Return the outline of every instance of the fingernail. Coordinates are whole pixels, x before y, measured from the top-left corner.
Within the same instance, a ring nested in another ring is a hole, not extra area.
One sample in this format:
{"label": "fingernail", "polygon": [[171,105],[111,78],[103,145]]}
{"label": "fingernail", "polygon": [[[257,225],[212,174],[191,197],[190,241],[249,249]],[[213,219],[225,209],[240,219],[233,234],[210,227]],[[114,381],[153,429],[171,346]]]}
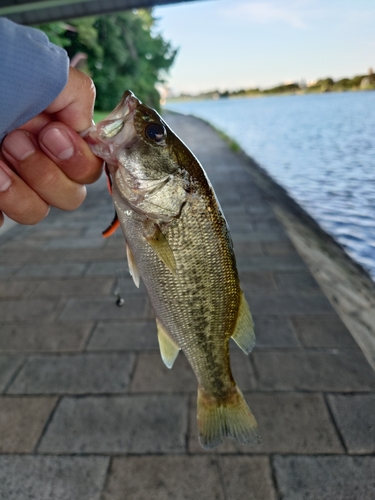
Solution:
{"label": "fingernail", "polygon": [[3,169],[3,164],[0,160],[0,192],[4,192],[5,191],[10,187],[11,183],[12,183],[10,178],[7,174]]}
{"label": "fingernail", "polygon": [[18,161],[22,161],[35,152],[35,147],[33,143],[29,137],[26,132],[20,130],[14,132],[10,134],[5,138],[3,142],[3,146],[6,152]]}
{"label": "fingernail", "polygon": [[56,128],[52,128],[47,130],[41,137],[41,141],[45,148],[47,148],[52,154],[52,155],[61,160],[68,160],[73,156],[74,152],[74,148],[71,140],[67,133]]}

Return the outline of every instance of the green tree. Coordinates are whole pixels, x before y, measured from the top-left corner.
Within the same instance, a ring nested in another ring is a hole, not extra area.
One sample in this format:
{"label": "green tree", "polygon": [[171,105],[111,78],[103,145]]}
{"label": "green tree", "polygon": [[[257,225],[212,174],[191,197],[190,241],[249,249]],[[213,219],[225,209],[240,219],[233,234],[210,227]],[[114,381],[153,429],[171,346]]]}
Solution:
{"label": "green tree", "polygon": [[106,111],[111,110],[116,106],[125,90],[130,89],[145,103],[159,110],[160,95],[154,86],[158,83],[163,83],[176,56],[177,52],[160,34],[156,33],[156,20],[149,10],[135,10],[121,13],[70,20],[65,23],[52,23],[40,26],[47,34],[53,42],[64,47],[71,58],[78,52],[83,52],[87,54],[88,69],[97,89],[96,109]]}

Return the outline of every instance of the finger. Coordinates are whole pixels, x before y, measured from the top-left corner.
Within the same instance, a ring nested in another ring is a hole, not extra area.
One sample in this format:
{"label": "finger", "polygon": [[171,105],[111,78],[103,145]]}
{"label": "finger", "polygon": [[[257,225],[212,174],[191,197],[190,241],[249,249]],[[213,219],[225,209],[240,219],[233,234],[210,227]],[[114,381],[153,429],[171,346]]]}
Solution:
{"label": "finger", "polygon": [[92,116],[96,93],[94,84],[90,78],[82,72],[70,66],[68,82],[63,90],[51,105],[45,110],[49,113],[54,113],[56,118],[60,121],[64,122],[77,132],[81,132],[92,126]]}
{"label": "finger", "polygon": [[49,158],[56,163],[65,174],[73,181],[83,184],[88,184],[97,180],[100,176],[102,172],[103,160],[94,155],[84,139],[77,133],[67,126],[60,122],[54,122],[47,125],[40,133],[38,137],[40,147]]}
{"label": "finger", "polygon": [[49,211],[49,207],[47,203],[40,198],[20,177],[8,167],[6,163],[0,160],[0,211],[15,221],[22,224],[36,224],[46,217]]}
{"label": "finger", "polygon": [[4,216],[2,212],[0,210],[0,227],[2,227],[4,223]]}
{"label": "finger", "polygon": [[38,115],[27,122],[18,128],[28,131],[36,135],[40,132],[42,128],[52,121],[53,121],[53,117],[49,114],[45,112],[43,112]]}
{"label": "finger", "polygon": [[86,187],[75,182],[68,178],[65,174],[39,147],[36,138],[23,130],[18,130],[11,133],[4,139],[2,151],[6,159],[15,171],[35,193],[47,203],[64,210],[72,210],[78,208],[84,199],[86,194]]}

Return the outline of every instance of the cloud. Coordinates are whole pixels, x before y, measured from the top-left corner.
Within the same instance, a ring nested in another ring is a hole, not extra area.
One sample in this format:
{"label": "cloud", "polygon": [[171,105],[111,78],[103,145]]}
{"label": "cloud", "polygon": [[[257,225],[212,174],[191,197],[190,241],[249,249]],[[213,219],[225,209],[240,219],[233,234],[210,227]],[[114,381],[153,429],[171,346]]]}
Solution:
{"label": "cloud", "polygon": [[289,25],[295,28],[306,28],[306,23],[304,19],[306,12],[304,7],[306,7],[306,2],[296,0],[298,1],[287,2],[283,2],[281,6],[275,2],[268,1],[238,2],[231,6],[231,8],[225,7],[225,15],[228,16],[260,24],[265,24],[275,22],[281,22]]}

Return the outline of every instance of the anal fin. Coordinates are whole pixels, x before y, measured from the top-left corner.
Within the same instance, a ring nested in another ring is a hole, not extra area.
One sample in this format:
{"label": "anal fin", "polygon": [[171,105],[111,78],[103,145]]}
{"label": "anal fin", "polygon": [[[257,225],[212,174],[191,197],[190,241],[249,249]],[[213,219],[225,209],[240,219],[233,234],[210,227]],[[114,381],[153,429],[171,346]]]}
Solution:
{"label": "anal fin", "polygon": [[162,359],[165,365],[170,369],[171,369],[176,359],[180,349],[178,346],[171,338],[159,321],[156,319],[157,328],[159,345]]}
{"label": "anal fin", "polygon": [[134,259],[134,258],[133,254],[128,245],[127,243],[126,245],[126,251],[129,270],[131,276],[132,276],[134,283],[137,288],[139,288],[140,282],[140,276],[138,268]]}
{"label": "anal fin", "polygon": [[237,319],[234,331],[232,335],[233,339],[242,350],[247,354],[249,354],[253,348],[255,344],[254,323],[246,300],[244,295],[241,290],[241,295],[240,302]]}

